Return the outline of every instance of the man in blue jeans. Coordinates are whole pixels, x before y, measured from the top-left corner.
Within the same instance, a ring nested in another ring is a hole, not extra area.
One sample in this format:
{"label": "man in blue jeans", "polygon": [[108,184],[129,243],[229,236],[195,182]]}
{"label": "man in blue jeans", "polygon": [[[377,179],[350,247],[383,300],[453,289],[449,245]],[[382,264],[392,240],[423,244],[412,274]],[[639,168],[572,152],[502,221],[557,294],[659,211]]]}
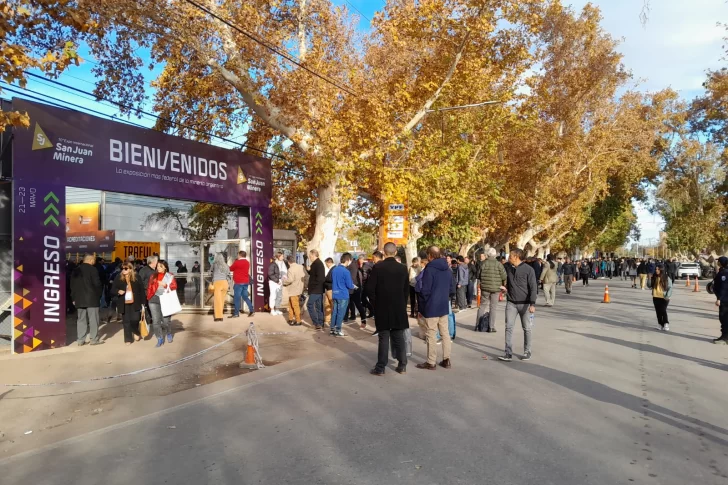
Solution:
{"label": "man in blue jeans", "polygon": [[323,263],[319,258],[319,252],[314,249],[309,252],[311,262],[309,274],[307,310],[316,330],[322,330],[324,323],[324,312],[323,303],[324,287],[326,275],[326,271]]}
{"label": "man in blue jeans", "polygon": [[333,305],[333,310],[331,324],[331,335],[342,337],[347,335],[341,331],[343,321],[348,310],[349,300],[349,290],[355,289],[348,266],[352,262],[352,257],[350,253],[344,253],[341,257],[340,264],[331,270]]}
{"label": "man in blue jeans", "polygon": [[240,251],[238,255],[238,259],[230,266],[230,270],[233,274],[234,290],[234,313],[228,318],[238,318],[240,315],[240,310],[241,300],[248,305],[249,311],[248,317],[252,317],[255,314],[253,305],[250,300],[248,294],[248,290],[250,282],[250,264],[246,257],[246,251]]}

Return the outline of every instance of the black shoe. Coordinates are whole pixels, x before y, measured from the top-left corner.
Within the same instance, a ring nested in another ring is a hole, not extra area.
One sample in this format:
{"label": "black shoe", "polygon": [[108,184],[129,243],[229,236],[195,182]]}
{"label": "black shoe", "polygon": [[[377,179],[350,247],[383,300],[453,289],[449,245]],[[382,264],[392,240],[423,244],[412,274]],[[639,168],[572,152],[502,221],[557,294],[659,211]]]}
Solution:
{"label": "black shoe", "polygon": [[293,326],[302,326],[302,322],[297,322],[296,324],[295,322]]}
{"label": "black shoe", "polygon": [[240,317],[239,313],[238,315],[231,315],[227,318],[231,319],[238,318]]}
{"label": "black shoe", "polygon": [[721,337],[716,339],[713,339],[712,343],[719,345],[728,345],[728,338],[726,337]]}
{"label": "black shoe", "polygon": [[511,362],[512,360],[512,355],[510,354],[506,354],[498,357],[498,360],[506,362]]}
{"label": "black shoe", "polygon": [[402,374],[406,374],[406,366],[398,366],[395,370],[397,373]]}
{"label": "black shoe", "polygon": [[322,330],[322,326],[317,325],[313,328],[316,328],[314,329],[318,331]]}
{"label": "black shoe", "polygon": [[527,351],[521,358],[522,361],[527,361],[531,360],[532,356],[532,353],[529,351]]}
{"label": "black shoe", "polygon": [[288,322],[288,325],[291,326],[295,326],[295,321],[292,320]]}
{"label": "black shoe", "polygon": [[248,317],[253,317],[255,314],[255,312],[251,311],[248,315]]}
{"label": "black shoe", "polygon": [[370,374],[376,376],[384,376],[385,374],[384,370],[380,370],[376,368],[374,368],[370,370]]}
{"label": "black shoe", "polygon": [[496,333],[497,331],[497,329],[493,327],[493,328],[490,329],[491,334],[492,333]]}

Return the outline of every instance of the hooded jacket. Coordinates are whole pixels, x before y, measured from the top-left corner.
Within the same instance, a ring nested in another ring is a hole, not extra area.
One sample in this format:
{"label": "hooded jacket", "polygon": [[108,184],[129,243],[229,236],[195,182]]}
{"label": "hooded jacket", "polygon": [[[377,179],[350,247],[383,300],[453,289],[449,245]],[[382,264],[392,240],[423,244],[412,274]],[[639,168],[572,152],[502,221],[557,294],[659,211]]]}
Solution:
{"label": "hooded jacket", "polygon": [[450,267],[445,259],[439,258],[428,263],[422,273],[421,287],[422,305],[419,312],[426,318],[432,318],[441,317],[449,314],[450,308],[450,289],[453,282],[452,272]]}

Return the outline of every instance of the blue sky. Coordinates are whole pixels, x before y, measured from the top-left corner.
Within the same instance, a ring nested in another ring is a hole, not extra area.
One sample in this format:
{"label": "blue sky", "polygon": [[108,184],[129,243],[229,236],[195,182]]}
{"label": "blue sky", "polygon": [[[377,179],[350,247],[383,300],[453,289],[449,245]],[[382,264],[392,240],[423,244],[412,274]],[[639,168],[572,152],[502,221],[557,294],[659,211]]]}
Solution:
{"label": "blue sky", "polygon": [[[686,99],[691,99],[701,93],[706,70],[720,68],[726,64],[722,47],[725,30],[715,23],[728,20],[728,4],[723,0],[651,0],[652,7],[647,24],[643,27],[639,17],[643,0],[594,0],[590,3],[600,6],[604,18],[602,24],[607,31],[622,41],[620,50],[624,56],[624,63],[633,73],[639,89],[647,91],[654,91],[667,87],[675,89]],[[27,84],[30,89],[112,115],[118,112],[113,106],[98,103],[82,96],[65,92],[38,81],[32,81]],[[386,0],[333,0],[334,4],[345,6],[353,15],[359,16],[359,28],[363,31],[369,30],[369,21],[377,10],[384,6]],[[87,91],[93,90],[92,63],[87,63],[79,67],[70,69],[59,81]],[[660,229],[664,223],[660,218],[649,213],[645,207],[638,205],[637,210],[642,231],[642,243],[658,240]],[[563,0],[577,9],[583,8],[587,0]],[[154,119],[145,118],[133,121],[147,126],[153,125]],[[151,73],[146,77],[151,80],[155,73]],[[221,146],[231,146],[220,141]],[[6,92],[4,96],[13,96]]]}

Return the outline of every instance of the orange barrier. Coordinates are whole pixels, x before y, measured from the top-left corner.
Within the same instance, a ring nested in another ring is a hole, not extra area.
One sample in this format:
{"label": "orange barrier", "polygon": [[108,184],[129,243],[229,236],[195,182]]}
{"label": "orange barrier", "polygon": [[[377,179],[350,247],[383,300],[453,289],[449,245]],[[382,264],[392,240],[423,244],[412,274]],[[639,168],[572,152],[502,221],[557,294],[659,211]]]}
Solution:
{"label": "orange barrier", "polygon": [[608,285],[605,286],[605,291],[604,296],[603,303],[610,303],[610,299]]}

